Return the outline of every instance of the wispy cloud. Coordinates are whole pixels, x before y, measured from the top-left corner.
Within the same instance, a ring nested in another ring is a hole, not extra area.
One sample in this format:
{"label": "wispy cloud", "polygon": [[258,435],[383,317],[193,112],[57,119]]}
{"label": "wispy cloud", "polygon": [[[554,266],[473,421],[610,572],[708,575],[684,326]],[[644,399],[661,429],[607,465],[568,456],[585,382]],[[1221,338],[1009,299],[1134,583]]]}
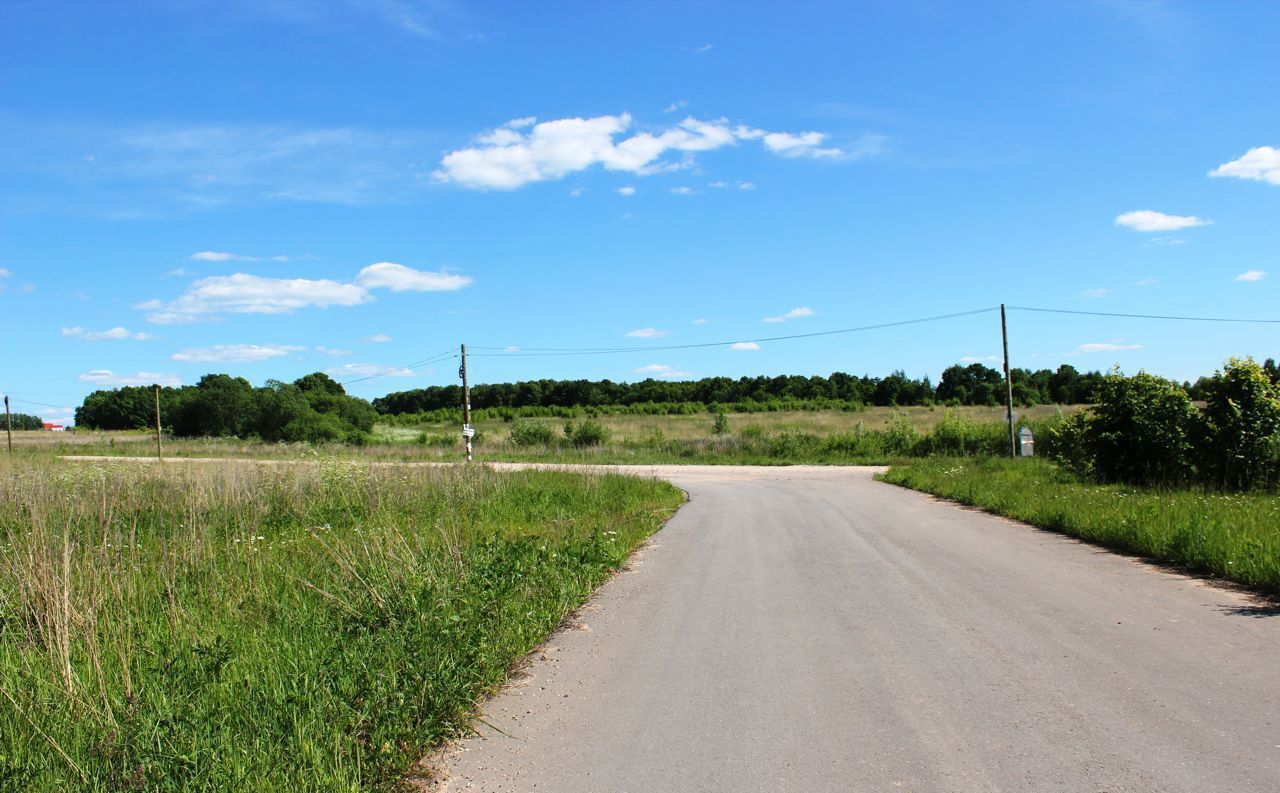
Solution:
{"label": "wispy cloud", "polygon": [[1112,294],[1113,290],[1109,288],[1094,288],[1090,289],[1082,290],[1081,295],[1087,298],[1101,298],[1106,297]]}
{"label": "wispy cloud", "polygon": [[987,355],[985,356],[965,356],[960,359],[962,363],[967,363],[971,364],[976,363],[983,363],[998,362],[1000,358],[994,355]]}
{"label": "wispy cloud", "polygon": [[687,107],[688,103],[686,100],[678,100],[665,107],[662,113],[672,113]]}
{"label": "wispy cloud", "polygon": [[760,344],[753,342],[737,342],[730,345],[730,350],[743,351],[754,351],[760,349]]}
{"label": "wispy cloud", "polygon": [[188,261],[210,262],[214,263],[247,261],[252,262],[260,261],[289,262],[291,257],[284,255],[280,255],[264,257],[239,254],[235,253],[218,251],[199,251],[187,257]]}
{"label": "wispy cloud", "polygon": [[395,292],[412,291],[417,292],[456,291],[470,285],[474,282],[473,278],[442,270],[437,272],[416,270],[401,264],[390,262],[379,262],[363,268],[356,276],[356,283],[367,289],[385,288]]}
{"label": "wispy cloud", "polygon": [[80,326],[68,327],[63,326],[61,330],[62,338],[72,338],[87,341],[122,340],[153,340],[159,337],[143,332],[132,332],[123,327],[118,326],[104,331],[90,331]]}
{"label": "wispy cloud", "polygon": [[273,278],[242,273],[198,279],[191,284],[185,293],[172,301],[151,300],[137,304],[135,308],[149,312],[148,321],[159,324],[176,324],[198,322],[224,314],[284,314],[308,307],[353,306],[373,301],[372,289],[386,289],[397,292],[453,291],[471,285],[472,278],[444,271],[419,271],[396,263],[382,262],[363,268],[357,275],[353,284],[329,279]]}
{"label": "wispy cloud", "polygon": [[1142,344],[1126,344],[1119,342],[1097,342],[1093,343],[1083,343],[1067,354],[1073,356],[1077,355],[1101,352],[1113,352],[1130,351],[1142,349]]}
{"label": "wispy cloud", "polygon": [[635,195],[637,191],[635,187],[630,185],[620,187],[615,191],[620,195],[629,197]]}
{"label": "wispy cloud", "polygon": [[744,182],[739,182],[737,186],[740,191],[749,191],[757,189],[755,183],[748,181],[742,181]]}
{"label": "wispy cloud", "polygon": [[278,345],[235,344],[231,345],[215,345],[207,347],[185,349],[173,354],[171,360],[189,363],[242,363],[257,362],[286,356],[293,353],[304,351],[307,348],[291,345]]}
{"label": "wispy cloud", "polygon": [[668,379],[687,377],[691,376],[691,372],[685,371],[669,365],[659,364],[651,364],[634,370],[635,373],[653,377]]}
{"label": "wispy cloud", "polygon": [[1159,282],[1157,278],[1153,276],[1147,276],[1133,283],[1135,287],[1145,287],[1154,285]]}
{"label": "wispy cloud", "polygon": [[762,321],[770,323],[780,323],[795,319],[810,317],[816,313],[813,309],[806,307],[796,307],[781,315],[764,317]]}
{"label": "wispy cloud", "polygon": [[695,54],[708,54],[714,47],[714,45],[710,43],[688,48],[689,51]]}
{"label": "wispy cloud", "polygon": [[880,153],[885,146],[882,136],[865,136],[848,149],[829,146],[825,132],[772,132],[740,125],[732,128],[726,120],[704,121],[690,117],[669,128],[627,134],[633,123],[628,113],[587,118],[565,118],[537,123],[532,119],[517,119],[475,138],[472,146],[452,151],[441,160],[435,179],[475,189],[512,190],[534,182],[553,180],[597,166],[613,171],[644,175],[691,167],[695,154],[737,145],[741,141],[760,141],[767,150],[786,157],[858,159]]}
{"label": "wispy cloud", "polygon": [[129,386],[142,386],[156,384],[163,386],[177,386],[182,384],[182,378],[175,374],[140,371],[134,374],[118,374],[108,369],[96,369],[81,374],[77,376],[78,381],[95,385],[112,387]]}
{"label": "wispy cloud", "polygon": [[367,363],[350,363],[327,369],[325,373],[336,378],[351,377],[383,376],[392,377],[411,377],[429,374],[434,370],[422,370],[418,372],[407,368],[386,366],[381,364]]}
{"label": "wispy cloud", "polygon": [[645,339],[658,338],[668,335],[670,331],[650,327],[646,327],[633,330],[626,333],[625,336],[632,338],[641,338]]}
{"label": "wispy cloud", "polygon": [[1161,232],[1176,231],[1201,226],[1210,225],[1213,221],[1193,216],[1173,215],[1151,210],[1138,210],[1124,213],[1115,218],[1115,225],[1141,232]]}
{"label": "wispy cloud", "polygon": [[365,343],[386,343],[392,341],[392,337],[389,335],[380,333],[367,336],[361,340]]}
{"label": "wispy cloud", "polygon": [[691,324],[698,325],[708,324],[711,320],[707,318],[697,318],[692,320]]}
{"label": "wispy cloud", "polygon": [[336,348],[332,348],[324,346],[316,346],[315,351],[320,354],[331,357],[344,357],[352,354],[351,350]]}
{"label": "wispy cloud", "polygon": [[1237,159],[1226,163],[1209,172],[1211,177],[1226,177],[1265,182],[1272,185],[1280,185],[1280,148],[1263,146],[1249,149],[1244,155]]}
{"label": "wispy cloud", "polygon": [[682,196],[693,195],[696,191],[687,186],[679,186],[670,188],[669,192],[676,195],[684,195]]}
{"label": "wispy cloud", "polygon": [[1268,275],[1265,271],[1254,269],[1240,274],[1234,278],[1235,281],[1253,283],[1263,280]]}

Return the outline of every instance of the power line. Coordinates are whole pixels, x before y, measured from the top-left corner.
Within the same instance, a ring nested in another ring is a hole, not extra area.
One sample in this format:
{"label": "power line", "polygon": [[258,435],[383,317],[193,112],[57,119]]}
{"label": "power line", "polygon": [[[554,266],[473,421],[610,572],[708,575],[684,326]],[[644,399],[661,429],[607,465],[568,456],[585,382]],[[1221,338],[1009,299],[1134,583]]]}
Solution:
{"label": "power line", "polygon": [[406,370],[410,370],[452,358],[456,358],[457,354],[449,350],[426,359],[414,362],[405,366],[395,367],[354,379],[343,381],[339,384],[344,386],[374,379]]}
{"label": "power line", "polygon": [[1118,313],[1017,306],[1009,305],[1008,309],[1013,310],[1036,312],[1110,317],[1182,321],[1264,324],[1280,324],[1280,319],[1260,319],[1238,318],[1206,317],[1168,315],[1153,315],[1129,313]]}
{"label": "power line", "polygon": [[[759,338],[688,344],[635,347],[595,348],[532,348],[515,350],[510,352],[472,353],[472,357],[532,357],[578,355],[590,355],[664,351],[731,346],[735,344],[770,342],[809,338],[868,331],[944,320],[998,311],[998,306],[968,311],[840,329]],[[483,350],[506,350],[498,347],[474,347]]]}

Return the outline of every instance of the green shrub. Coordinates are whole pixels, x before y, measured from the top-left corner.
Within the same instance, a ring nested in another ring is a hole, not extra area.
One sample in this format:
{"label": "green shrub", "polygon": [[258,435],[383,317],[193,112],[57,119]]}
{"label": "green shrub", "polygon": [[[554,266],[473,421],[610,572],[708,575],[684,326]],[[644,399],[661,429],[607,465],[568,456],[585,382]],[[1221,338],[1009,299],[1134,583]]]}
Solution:
{"label": "green shrub", "polygon": [[885,454],[893,456],[911,456],[915,451],[919,438],[918,432],[906,414],[902,412],[896,412],[887,429],[881,433],[882,447]]}
{"label": "green shrub", "polygon": [[728,433],[730,429],[727,417],[723,412],[716,412],[712,430],[713,435],[724,435]]}
{"label": "green shrub", "polygon": [[523,447],[553,444],[554,439],[552,428],[544,423],[523,419],[515,419],[511,424],[509,439],[513,445]]}
{"label": "green shrub", "polygon": [[598,420],[588,418],[578,424],[567,423],[565,427],[565,434],[570,444],[576,448],[583,448],[603,445],[609,439],[609,432]]}
{"label": "green shrub", "polygon": [[1097,402],[1091,410],[1084,433],[1087,452],[1092,461],[1094,476],[1101,481],[1148,485],[1173,485],[1186,482],[1192,473],[1193,437],[1198,417],[1189,396],[1179,384],[1142,372],[1128,378],[1114,369],[1099,382],[1096,392]]}
{"label": "green shrub", "polygon": [[1261,366],[1249,358],[1243,359],[1231,358],[1206,386],[1206,405],[1204,412],[1202,465],[1206,480],[1221,487],[1245,490],[1271,486],[1277,483],[1276,451],[1280,443],[1280,391]]}
{"label": "green shrub", "polygon": [[437,433],[430,433],[423,431],[419,436],[417,442],[428,447],[439,448],[451,448],[459,444],[459,438],[452,435],[448,435]]}

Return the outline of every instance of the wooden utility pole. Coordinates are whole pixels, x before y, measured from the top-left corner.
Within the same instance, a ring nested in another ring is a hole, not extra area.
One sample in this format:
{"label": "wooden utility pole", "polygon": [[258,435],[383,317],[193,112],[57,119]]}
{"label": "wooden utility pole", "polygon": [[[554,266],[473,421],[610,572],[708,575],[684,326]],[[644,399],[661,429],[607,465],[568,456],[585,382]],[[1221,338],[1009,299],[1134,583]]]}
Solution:
{"label": "wooden utility pole", "polygon": [[156,439],[157,449],[157,455],[158,461],[163,461],[162,453],[161,436],[162,432],[161,427],[160,400],[160,385],[154,384],[155,414]]}
{"label": "wooden utility pole", "polygon": [[6,420],[7,447],[9,456],[12,456],[12,425],[10,409],[10,403],[9,396],[5,395],[4,400]]}
{"label": "wooden utility pole", "polygon": [[461,362],[459,374],[462,381],[463,401],[463,436],[466,448],[467,462],[472,461],[472,438],[474,434],[474,429],[471,424],[471,411],[469,386],[467,374],[467,364],[465,344],[461,344]]}
{"label": "wooden utility pole", "polygon": [[1017,449],[1013,413],[1013,396],[1009,360],[1006,312],[1005,305],[1001,303],[1001,314],[1004,372],[1006,388],[1006,409],[1010,443],[1010,452],[1012,457],[1017,458]]}

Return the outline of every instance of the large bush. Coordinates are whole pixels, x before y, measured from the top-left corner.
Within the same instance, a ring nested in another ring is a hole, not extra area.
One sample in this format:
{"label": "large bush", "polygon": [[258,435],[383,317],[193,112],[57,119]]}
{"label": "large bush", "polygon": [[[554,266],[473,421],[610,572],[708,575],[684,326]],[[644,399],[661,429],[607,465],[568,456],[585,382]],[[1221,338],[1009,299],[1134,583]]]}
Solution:
{"label": "large bush", "polygon": [[1221,487],[1244,490],[1272,486],[1278,482],[1277,453],[1280,449],[1280,390],[1262,367],[1251,359],[1231,358],[1220,372],[1206,384],[1203,432],[1203,472],[1205,479]]}
{"label": "large bush", "polygon": [[1171,485],[1185,483],[1193,472],[1193,441],[1198,417],[1196,410],[1184,389],[1176,383],[1142,372],[1128,377],[1113,369],[1097,386],[1096,401],[1089,418],[1084,440],[1092,462],[1094,476],[1103,482],[1123,482],[1145,485]]}

